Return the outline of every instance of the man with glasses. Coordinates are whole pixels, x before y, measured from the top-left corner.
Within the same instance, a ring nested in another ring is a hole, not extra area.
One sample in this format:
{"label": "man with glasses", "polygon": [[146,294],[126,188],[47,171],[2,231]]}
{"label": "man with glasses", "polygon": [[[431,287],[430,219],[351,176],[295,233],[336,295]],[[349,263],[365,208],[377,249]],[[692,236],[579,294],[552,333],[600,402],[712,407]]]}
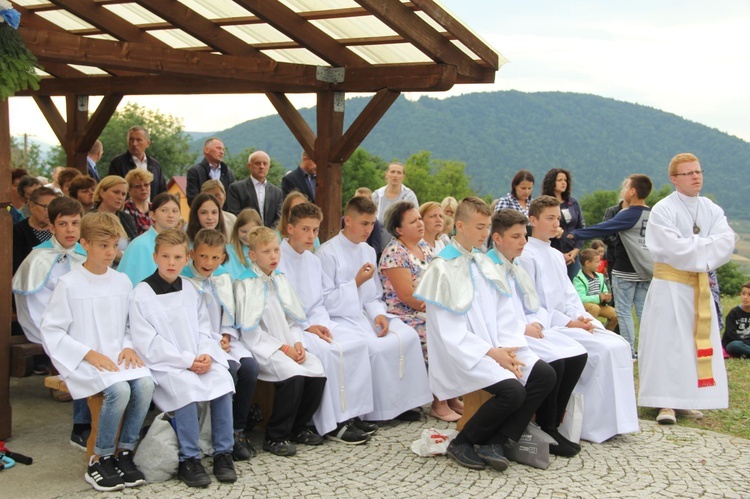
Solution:
{"label": "man with glasses", "polygon": [[15,224],[13,228],[13,274],[34,247],[50,239],[52,235],[50,231],[50,223],[46,208],[52,200],[60,196],[53,189],[45,187],[39,187],[29,194],[28,204],[30,216]]}
{"label": "man with glasses", "polygon": [[678,417],[696,419],[703,417],[701,409],[728,408],[728,389],[717,317],[709,285],[708,272],[728,262],[734,249],[735,235],[729,225],[722,209],[707,198],[699,196],[703,183],[703,171],[697,157],[689,152],[674,156],[669,165],[669,177],[676,190],[653,207],[646,232],[646,244],[654,258],[654,276],[647,295],[641,323],[638,354],[640,386],[638,402],[640,406],[659,408],[657,420],[660,424],[675,424]]}

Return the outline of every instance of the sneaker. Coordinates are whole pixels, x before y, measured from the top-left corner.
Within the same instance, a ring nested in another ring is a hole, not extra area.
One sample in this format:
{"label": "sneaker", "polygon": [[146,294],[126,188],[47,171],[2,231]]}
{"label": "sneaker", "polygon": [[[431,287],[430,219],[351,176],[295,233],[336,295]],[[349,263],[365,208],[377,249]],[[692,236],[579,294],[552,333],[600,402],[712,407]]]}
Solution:
{"label": "sneaker", "polygon": [[234,441],[232,453],[234,460],[239,461],[250,460],[253,456],[246,444],[247,441],[243,430],[235,430],[234,435]]}
{"label": "sneaker", "polygon": [[116,467],[114,456],[109,455],[107,456],[100,456],[98,461],[94,461],[95,456],[91,456],[88,468],[84,478],[95,490],[105,492],[121,490],[125,488],[125,484]]}
{"label": "sneaker", "polygon": [[190,487],[206,487],[211,483],[211,479],[202,464],[199,458],[187,458],[179,463],[178,472],[178,478]]}
{"label": "sneaker", "polygon": [[674,411],[676,415],[682,418],[691,419],[702,419],[705,415],[700,411],[696,410],[676,409]]}
{"label": "sneaker", "polygon": [[219,482],[237,482],[237,475],[234,466],[231,454],[229,453],[221,453],[215,455],[213,459],[213,473]]}
{"label": "sneaker", "polygon": [[404,412],[395,417],[396,420],[407,422],[416,422],[421,420],[421,411],[413,409]]}
{"label": "sneaker", "polygon": [[358,428],[352,423],[342,423],[333,431],[327,434],[326,438],[346,444],[355,445],[363,444],[369,441],[370,436]]}
{"label": "sneaker", "polygon": [[662,408],[656,418],[657,423],[664,425],[669,425],[676,424],[676,419],[675,410],[668,408]]}
{"label": "sneaker", "polygon": [[506,470],[509,465],[509,460],[505,457],[502,445],[496,444],[489,444],[487,445],[480,445],[476,447],[476,455],[489,466],[496,470],[501,472]]}
{"label": "sneaker", "polygon": [[486,465],[484,460],[478,456],[472,444],[457,444],[454,439],[449,445],[446,451],[446,455],[460,465],[471,469],[480,470],[485,469]]}
{"label": "sneaker", "polygon": [[118,471],[123,480],[126,487],[135,487],[143,485],[146,483],[145,475],[139,470],[133,461],[133,452],[129,450],[123,450],[116,458],[115,464]]}
{"label": "sneaker", "polygon": [[322,445],[324,440],[319,434],[316,433],[309,427],[302,430],[295,435],[292,439],[295,443],[314,446]]}
{"label": "sneaker", "polygon": [[355,418],[351,421],[355,427],[368,435],[372,435],[376,433],[379,428],[377,424],[370,422],[361,420],[360,418]]}
{"label": "sneaker", "polygon": [[71,431],[70,442],[71,445],[80,449],[85,452],[87,449],[87,442],[89,437],[91,433],[91,429],[89,428],[79,434]]}
{"label": "sneaker", "polygon": [[263,444],[263,450],[270,452],[275,455],[280,456],[292,456],[296,454],[296,447],[291,442],[287,441],[274,441],[266,440]]}

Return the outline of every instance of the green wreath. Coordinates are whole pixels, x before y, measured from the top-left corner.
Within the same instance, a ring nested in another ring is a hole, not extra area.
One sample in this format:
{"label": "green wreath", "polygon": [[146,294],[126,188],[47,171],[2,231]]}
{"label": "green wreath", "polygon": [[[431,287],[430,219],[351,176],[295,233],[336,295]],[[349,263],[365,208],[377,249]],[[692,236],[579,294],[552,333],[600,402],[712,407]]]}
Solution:
{"label": "green wreath", "polygon": [[16,31],[20,22],[20,15],[7,0],[0,0],[0,100],[5,100],[16,92],[30,88],[38,91],[40,78],[35,69],[38,65],[37,59],[25,46],[20,36]]}

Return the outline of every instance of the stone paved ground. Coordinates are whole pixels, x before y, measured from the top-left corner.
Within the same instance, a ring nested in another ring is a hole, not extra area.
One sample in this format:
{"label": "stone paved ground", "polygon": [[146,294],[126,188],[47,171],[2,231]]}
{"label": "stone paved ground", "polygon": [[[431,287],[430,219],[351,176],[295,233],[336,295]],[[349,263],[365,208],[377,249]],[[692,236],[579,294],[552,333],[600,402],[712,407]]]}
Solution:
{"label": "stone paved ground", "polygon": [[[543,498],[674,497],[717,497],[750,498],[750,441],[707,431],[642,421],[640,433],[618,437],[599,445],[584,443],[582,452],[573,459],[553,458],[548,470],[539,470],[515,464],[502,474],[492,470],[474,471],[459,467],[445,457],[423,458],[414,455],[409,448],[424,427],[450,428],[454,425],[425,417],[422,422],[393,424],[382,427],[366,446],[350,446],[329,442],[320,447],[300,447],[296,457],[284,458],[262,452],[250,462],[236,463],[241,478],[234,484],[212,484],[208,489],[190,489],[175,480],[106,496],[111,497],[309,497],[539,497]],[[82,454],[65,443],[70,421],[70,405],[51,402],[48,395],[36,388],[41,379],[13,380],[12,391],[16,422],[15,438],[7,443],[11,449],[32,455],[36,461],[34,465],[5,471],[0,474],[0,488],[4,497],[102,497],[82,481],[84,467]],[[39,450],[39,437],[46,443],[46,448],[61,452],[64,457]],[[260,448],[260,433],[253,434],[255,446]]]}

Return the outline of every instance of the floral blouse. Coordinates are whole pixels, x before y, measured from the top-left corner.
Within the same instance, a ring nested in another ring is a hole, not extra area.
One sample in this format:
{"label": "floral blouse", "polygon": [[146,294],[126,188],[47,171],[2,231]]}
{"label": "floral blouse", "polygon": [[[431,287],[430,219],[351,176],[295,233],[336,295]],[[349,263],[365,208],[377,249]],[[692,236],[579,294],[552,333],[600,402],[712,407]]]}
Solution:
{"label": "floral blouse", "polygon": [[123,209],[124,212],[132,216],[136,223],[138,235],[140,235],[147,231],[152,226],[154,222],[150,215],[151,203],[149,203],[149,213],[143,213],[137,208],[132,200],[128,199],[125,203]]}
{"label": "floral blouse", "polygon": [[398,315],[405,323],[414,328],[423,327],[425,323],[424,316],[418,315],[418,311],[408,306],[399,299],[391,282],[383,273],[383,269],[398,268],[408,268],[411,274],[412,282],[415,289],[422,273],[433,258],[433,250],[424,240],[418,243],[425,256],[425,260],[421,260],[411,253],[405,245],[396,239],[392,239],[383,251],[380,262],[380,276],[384,292],[384,297],[388,312]]}

